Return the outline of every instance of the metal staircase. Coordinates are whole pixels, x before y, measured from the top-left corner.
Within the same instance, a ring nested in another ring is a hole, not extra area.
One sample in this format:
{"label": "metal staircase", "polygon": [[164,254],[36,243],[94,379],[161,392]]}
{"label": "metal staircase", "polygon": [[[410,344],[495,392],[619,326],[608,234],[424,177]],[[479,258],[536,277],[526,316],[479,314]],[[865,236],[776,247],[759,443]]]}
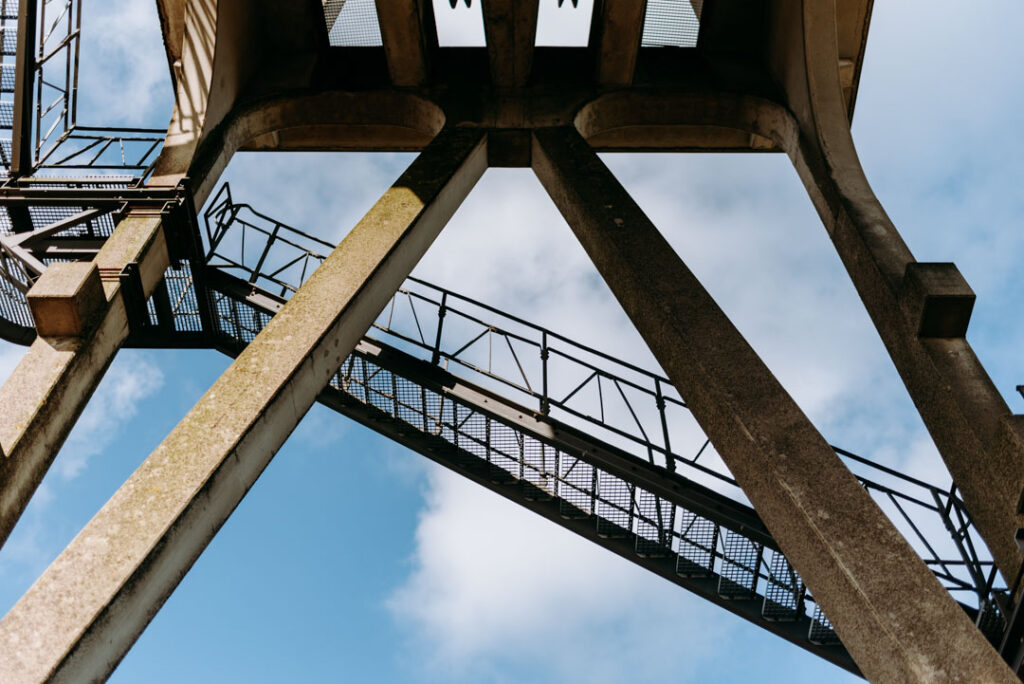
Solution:
{"label": "metal staircase", "polygon": [[[446,289],[410,277],[318,398],[322,403],[657,574],[850,671],[858,671],[827,619],[731,476],[670,382],[664,377]],[[128,346],[211,347],[235,356],[253,339],[334,246],[235,202],[225,184],[204,213],[206,249],[180,258],[148,301],[128,296],[132,331]],[[836,451],[989,639],[998,646],[1013,605],[955,490],[940,489],[837,447]],[[113,227],[109,210],[90,219],[103,228],[83,237],[85,221],[26,245],[24,252],[42,262],[54,248],[87,259]],[[33,275],[15,281],[0,271],[0,336],[24,343],[34,334],[24,293]]]}

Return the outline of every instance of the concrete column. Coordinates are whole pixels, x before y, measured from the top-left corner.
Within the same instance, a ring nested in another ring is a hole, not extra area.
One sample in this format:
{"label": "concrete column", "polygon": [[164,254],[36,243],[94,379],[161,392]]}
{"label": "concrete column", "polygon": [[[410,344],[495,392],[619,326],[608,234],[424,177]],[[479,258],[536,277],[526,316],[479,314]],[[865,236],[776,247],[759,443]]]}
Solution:
{"label": "concrete column", "polygon": [[871,499],[710,296],[575,129],[541,129],[534,133],[532,160],[533,169],[608,284],[786,554],[826,612],[853,658],[871,682],[1012,682],[1016,680],[994,650]]}
{"label": "concrete column", "polygon": [[604,0],[594,8],[600,14],[594,18],[594,27],[590,43],[595,52],[597,81],[600,85],[622,87],[632,84],[638,54],[642,38],[646,6],[646,0]]}
{"label": "concrete column", "polygon": [[493,85],[497,88],[520,88],[527,84],[532,66],[538,13],[539,0],[481,0],[487,48]]}
{"label": "concrete column", "polygon": [[170,263],[159,217],[128,217],[120,223],[93,262],[86,264],[56,264],[45,272],[29,295],[39,334],[0,391],[0,547],[5,541],[35,491],[129,331],[127,315],[117,276],[128,262],[139,263],[144,291],[148,298]]}
{"label": "concrete column", "polygon": [[425,83],[429,72],[428,55],[431,42],[428,38],[428,32],[432,32],[433,41],[436,45],[436,31],[433,27],[432,19],[433,15],[428,0],[376,0],[376,8],[390,76],[394,85],[401,87],[419,86]]}
{"label": "concrete column", "polygon": [[799,126],[797,136],[776,141],[789,153],[885,345],[1004,578],[1012,583],[1024,558],[1013,537],[1024,524],[1018,505],[1024,489],[1024,434],[1020,415],[1015,418],[965,338],[974,295],[953,263],[923,264],[915,259],[869,185],[854,147],[841,83],[834,0],[787,0],[773,4],[770,68],[782,86]]}
{"label": "concrete column", "polygon": [[443,130],[146,460],[0,623],[0,680],[8,684],[96,681],[107,677],[239,502],[487,167],[484,133],[473,129]]}

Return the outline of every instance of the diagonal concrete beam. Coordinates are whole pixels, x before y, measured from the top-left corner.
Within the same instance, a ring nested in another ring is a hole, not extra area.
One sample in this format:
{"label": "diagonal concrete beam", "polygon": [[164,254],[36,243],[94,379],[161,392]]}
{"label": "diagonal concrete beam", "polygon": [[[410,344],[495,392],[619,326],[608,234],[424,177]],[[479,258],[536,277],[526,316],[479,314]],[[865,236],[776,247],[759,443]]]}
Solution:
{"label": "diagonal concrete beam", "polygon": [[[138,262],[144,293],[149,297],[169,265],[167,248],[159,217],[129,217],[119,223],[93,263],[101,272],[113,276],[102,281],[105,298],[99,310],[93,312],[96,321],[79,335],[47,337],[41,332],[0,390],[0,547],[5,542],[121,345],[129,333],[127,311],[117,276],[127,263]],[[76,283],[67,283],[69,297]]]}
{"label": "diagonal concrete beam", "polygon": [[527,84],[532,66],[535,43],[539,0],[481,0],[485,32],[492,82],[498,89],[523,87]]}
{"label": "diagonal concrete beam", "polygon": [[975,523],[1007,583],[1013,583],[1024,557],[1014,540],[1015,531],[1024,526],[1024,514],[1017,508],[1024,489],[1024,416],[1014,416],[965,337],[974,295],[954,264],[918,264],[868,183],[853,143],[840,75],[835,0],[788,0],[773,4],[771,70],[782,87],[798,123],[797,135],[777,135],[776,143],[788,152],[889,354],[930,433]]}
{"label": "diagonal concrete beam", "polygon": [[599,85],[621,87],[632,84],[638,54],[642,38],[646,5],[646,0],[604,0],[594,9],[600,13],[594,17],[594,27],[591,38],[591,46],[595,53],[596,63],[596,77]]}
{"label": "diagonal concrete beam", "polygon": [[64,551],[0,623],[0,681],[11,684],[47,681],[98,681],[111,672],[251,486],[485,170],[487,149],[483,132],[475,129],[448,129],[438,135],[176,427]]}
{"label": "diagonal concrete beam", "polygon": [[400,87],[420,86],[426,82],[429,69],[428,57],[430,42],[427,29],[432,28],[431,15],[426,14],[432,11],[427,0],[376,0],[376,8],[389,72],[393,84]]}
{"label": "diagonal concrete beam", "polygon": [[848,470],[680,258],[575,129],[559,128],[534,131],[532,167],[620,303],[682,396],[781,547],[828,616],[862,672],[873,682],[1014,682],[1014,675]]}

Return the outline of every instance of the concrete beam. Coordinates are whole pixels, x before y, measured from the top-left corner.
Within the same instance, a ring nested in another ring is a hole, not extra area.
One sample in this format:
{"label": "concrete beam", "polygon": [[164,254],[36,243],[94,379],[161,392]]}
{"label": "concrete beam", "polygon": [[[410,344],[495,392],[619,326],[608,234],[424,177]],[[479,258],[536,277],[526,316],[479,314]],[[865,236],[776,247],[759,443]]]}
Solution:
{"label": "concrete beam", "polygon": [[100,318],[106,307],[106,300],[98,268],[91,262],[52,263],[27,293],[27,299],[38,335],[44,337],[82,337]]}
{"label": "concrete beam", "polygon": [[143,464],[115,494],[0,623],[0,679],[6,683],[100,681],[111,672],[239,502],[485,170],[486,148],[484,133],[470,128],[444,130],[402,175]]}
{"label": "concrete beam", "polygon": [[776,142],[789,153],[874,324],[956,484],[976,526],[1007,582],[1012,582],[1024,558],[1013,537],[1017,529],[1024,526],[1024,517],[1016,507],[1024,487],[1024,444],[1001,439],[1014,416],[964,336],[974,295],[953,264],[918,264],[867,181],[853,143],[839,67],[835,0],[787,0],[773,4],[769,67],[782,86],[798,125],[793,135],[778,135]]}
{"label": "concrete beam", "polygon": [[532,66],[535,44],[539,0],[481,0],[486,40],[492,83],[497,89],[520,88],[527,84]]}
{"label": "concrete beam", "polygon": [[600,13],[594,17],[594,30],[591,37],[591,44],[596,56],[596,75],[598,83],[603,86],[622,87],[628,86],[632,83],[641,42],[646,8],[646,0],[604,0],[594,9]]}
{"label": "concrete beam", "polygon": [[431,9],[427,0],[377,0],[376,7],[388,68],[393,84],[400,87],[419,86],[425,84],[429,70],[428,58],[430,41],[428,40],[426,28],[432,24],[426,20]]}
{"label": "concrete beam", "polygon": [[791,562],[824,610],[862,672],[874,682],[1014,682],[1013,674],[840,460],[691,272],[574,128],[536,130],[532,155],[533,169],[602,275]]}
{"label": "concrete beam", "polygon": [[[155,288],[169,264],[166,242],[158,217],[137,218],[129,215],[117,227],[91,264],[68,264],[73,270],[85,268],[91,276],[98,272],[112,276],[102,280],[102,303],[92,302],[86,315],[90,322],[78,335],[46,336],[45,332],[62,332],[48,329],[46,318],[39,335],[0,390],[0,547],[4,543],[117,352],[129,333],[127,313],[117,276],[128,262],[138,262],[144,292],[148,296]],[[81,287],[82,279],[72,278],[55,284],[63,286],[63,294],[48,288],[48,295],[62,294],[71,300]],[[45,286],[50,270],[40,280]]]}

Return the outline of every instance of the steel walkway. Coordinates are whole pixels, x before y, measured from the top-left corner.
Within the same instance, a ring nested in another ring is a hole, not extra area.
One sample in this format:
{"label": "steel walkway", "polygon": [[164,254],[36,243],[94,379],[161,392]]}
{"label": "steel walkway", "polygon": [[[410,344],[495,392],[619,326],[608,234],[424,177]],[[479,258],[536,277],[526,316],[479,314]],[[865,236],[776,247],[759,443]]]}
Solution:
{"label": "steel walkway", "polygon": [[[476,301],[416,279],[409,279],[319,397],[320,402],[625,558],[850,671],[858,671],[824,615],[738,487],[668,379]],[[225,184],[205,212],[206,254],[202,259],[182,259],[149,302],[129,302],[133,321],[131,346],[212,347],[233,356],[246,346],[334,246],[284,225],[233,200]],[[996,645],[1005,628],[1006,592],[955,491],[940,489],[838,448],[836,450],[941,581]],[[0,335],[22,343],[33,333],[22,287],[2,289]],[[78,240],[73,227],[65,237]]]}

